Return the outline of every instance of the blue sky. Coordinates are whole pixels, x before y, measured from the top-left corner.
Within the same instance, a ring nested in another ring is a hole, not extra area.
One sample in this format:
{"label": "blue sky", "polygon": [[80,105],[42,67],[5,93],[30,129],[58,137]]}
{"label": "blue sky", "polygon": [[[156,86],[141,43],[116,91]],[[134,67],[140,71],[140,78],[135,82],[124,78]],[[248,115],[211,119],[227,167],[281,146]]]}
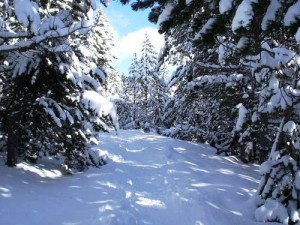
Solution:
{"label": "blue sky", "polygon": [[115,45],[114,54],[118,59],[113,62],[118,72],[128,74],[128,69],[131,63],[134,52],[135,53],[139,54],[141,49],[142,42],[144,39],[146,33],[148,33],[153,45],[155,46],[157,53],[163,45],[163,36],[158,34],[156,25],[149,22],[148,19],[148,15],[149,11],[138,11],[138,12],[131,10],[130,5],[123,6],[119,3],[115,1],[110,1],[109,7],[104,9],[106,15],[113,28],[115,37]]}

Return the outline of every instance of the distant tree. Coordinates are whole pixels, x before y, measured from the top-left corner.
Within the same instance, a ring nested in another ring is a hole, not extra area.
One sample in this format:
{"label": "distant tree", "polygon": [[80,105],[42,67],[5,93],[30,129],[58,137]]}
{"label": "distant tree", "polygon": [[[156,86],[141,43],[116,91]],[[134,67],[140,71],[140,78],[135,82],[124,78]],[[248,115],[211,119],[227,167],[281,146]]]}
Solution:
{"label": "distant tree", "polygon": [[147,33],[142,47],[140,60],[135,53],[129,72],[130,76],[126,80],[127,89],[126,89],[130,99],[132,108],[132,115],[131,115],[133,127],[138,128],[142,128],[146,129],[153,128],[157,128],[163,124],[161,120],[163,107],[165,103],[166,95],[166,86],[158,70],[157,61],[157,54],[154,50],[154,46],[151,43]]}
{"label": "distant tree", "polygon": [[[241,153],[251,154],[256,146],[263,155],[263,148],[270,152],[268,160],[261,167],[262,178],[258,189],[259,207],[256,211],[256,218],[260,221],[277,221],[287,224],[295,224],[299,222],[299,181],[298,177],[299,171],[299,137],[298,133],[299,121],[299,65],[297,61],[299,50],[300,32],[299,27],[300,5],[298,0],[284,1],[276,0],[264,1],[246,0],[238,1],[232,0],[208,1],[172,1],[147,0],[143,1],[131,1],[134,9],[152,8],[148,18],[154,22],[159,23],[161,32],[168,36],[173,29],[177,31],[186,24],[190,24],[187,30],[191,41],[195,48],[193,52],[196,56],[192,61],[192,66],[180,71],[177,76],[187,81],[187,85],[193,84],[195,78],[189,74],[194,74],[202,80],[196,72],[204,60],[209,73],[212,69],[201,55],[202,49],[210,49],[214,50],[206,57],[217,56],[220,64],[235,62],[236,65],[242,65],[252,71],[241,74],[247,78],[238,93],[231,95],[226,99],[235,98],[231,100],[239,106],[239,111],[235,120],[231,120],[232,132],[229,148],[241,148]],[[215,45],[220,45],[218,55],[214,54]],[[225,82],[219,85],[231,85],[233,82]],[[124,3],[130,2],[128,0],[120,1]],[[277,131],[276,137],[271,133]]]}
{"label": "distant tree", "polygon": [[154,47],[151,42],[147,34],[145,34],[145,38],[142,46],[139,70],[138,83],[139,81],[141,91],[140,98],[141,99],[140,104],[140,111],[145,113],[141,117],[141,121],[143,121],[144,126],[156,125],[155,122],[160,118],[160,112],[157,111],[158,110],[160,111],[160,108],[163,103],[164,102],[160,102],[159,95],[161,93],[163,94],[164,92],[162,88],[162,83],[158,75],[157,68],[157,54],[154,49]]}
{"label": "distant tree", "polygon": [[128,77],[127,82],[127,90],[130,97],[129,98],[131,101],[132,107],[131,111],[132,115],[131,116],[133,124],[132,124],[134,128],[138,128],[140,121],[140,111],[141,109],[137,106],[140,104],[138,99],[141,94],[141,84],[139,83],[140,71],[140,63],[136,53],[135,52],[133,59],[133,60],[129,68],[129,73],[130,77]]}

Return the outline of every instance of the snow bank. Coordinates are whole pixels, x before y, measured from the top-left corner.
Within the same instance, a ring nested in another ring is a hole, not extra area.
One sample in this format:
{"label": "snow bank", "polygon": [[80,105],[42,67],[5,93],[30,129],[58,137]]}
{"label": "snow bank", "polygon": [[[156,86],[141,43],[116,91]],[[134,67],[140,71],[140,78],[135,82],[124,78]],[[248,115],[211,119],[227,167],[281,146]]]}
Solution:
{"label": "snow bank", "polygon": [[278,221],[284,224],[284,225],[288,225],[289,218],[285,207],[280,203],[274,200],[268,199],[265,203],[265,204],[259,207],[255,212],[255,217],[257,220],[258,221],[263,222],[274,221]]}

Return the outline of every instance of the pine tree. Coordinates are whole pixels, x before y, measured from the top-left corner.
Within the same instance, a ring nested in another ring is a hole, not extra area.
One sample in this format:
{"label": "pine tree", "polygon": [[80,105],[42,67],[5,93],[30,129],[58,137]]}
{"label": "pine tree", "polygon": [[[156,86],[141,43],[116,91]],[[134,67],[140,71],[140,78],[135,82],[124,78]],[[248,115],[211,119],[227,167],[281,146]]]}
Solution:
{"label": "pine tree", "polygon": [[134,56],[133,61],[129,69],[130,76],[127,80],[127,91],[132,107],[132,113],[131,117],[132,119],[133,127],[138,128],[142,128],[148,130],[151,128],[159,128],[162,124],[162,115],[163,107],[165,103],[166,99],[166,86],[159,73],[157,66],[157,54],[154,50],[154,47],[151,42],[147,34],[146,33],[141,52],[141,57],[139,60],[136,54]]}
{"label": "pine tree", "polygon": [[31,1],[27,0],[19,1],[15,0],[2,5],[1,12],[1,18],[5,24],[5,28],[2,34],[3,41],[0,47],[1,56],[6,60],[2,69],[6,87],[2,92],[2,96],[0,102],[4,111],[2,111],[2,129],[7,135],[8,156],[7,161],[8,166],[14,166],[16,162],[17,151],[28,159],[35,161],[43,155],[63,156],[69,169],[82,170],[89,165],[100,166],[103,162],[87,146],[94,141],[92,130],[104,130],[108,128],[105,122],[111,120],[106,117],[115,117],[108,112],[102,112],[95,104],[94,97],[102,97],[99,93],[106,76],[102,69],[96,66],[91,68],[86,60],[82,60],[84,55],[78,44],[81,40],[85,40],[89,27],[88,16],[96,6],[95,1],[66,1],[62,2],[52,1]]}
{"label": "pine tree", "polygon": [[[260,147],[271,150],[269,158],[261,167],[262,179],[258,189],[259,207],[256,212],[256,218],[260,221],[277,221],[287,224],[296,224],[299,220],[299,192],[298,175],[299,171],[298,138],[299,114],[298,110],[299,102],[299,67],[295,60],[298,56],[299,50],[297,42],[300,42],[299,19],[300,6],[297,0],[285,1],[276,0],[266,1],[245,0],[239,1],[229,1],[225,0],[215,1],[177,1],[179,2],[147,0],[143,1],[133,1],[132,6],[138,9],[151,8],[150,19],[154,22],[158,22],[160,26],[160,31],[167,34],[173,29],[177,29],[186,23],[190,23],[189,32],[193,44],[196,48],[195,54],[220,43],[226,45],[219,48],[220,64],[227,60],[240,61],[243,66],[250,69],[251,73],[242,73],[249,80],[244,84],[243,98],[234,100],[240,106],[236,121],[231,121],[233,125],[233,135],[229,147],[239,143],[244,149],[245,153],[253,151],[253,147]],[[194,78],[189,78],[189,73],[181,70],[182,77],[190,83]],[[201,58],[193,58],[193,63],[202,63]],[[191,69],[195,72],[200,67],[192,65]],[[270,133],[277,129],[276,137]],[[270,138],[265,144],[260,140]]]}
{"label": "pine tree", "polygon": [[148,36],[148,34],[145,34],[145,39],[143,43],[141,52],[142,54],[140,60],[140,69],[139,73],[138,82],[140,82],[141,94],[140,98],[141,98],[140,104],[141,112],[145,112],[142,116],[141,120],[144,121],[144,126],[150,126],[145,124],[147,124],[152,121],[153,121],[151,117],[152,117],[153,111],[152,107],[151,100],[155,98],[153,89],[155,88],[157,73],[156,75],[157,61],[157,54],[154,50],[154,47],[151,42]]}
{"label": "pine tree", "polygon": [[112,54],[112,49],[114,46],[114,38],[112,29],[108,21],[107,17],[103,11],[101,7],[100,7],[95,17],[93,26],[92,26],[90,31],[87,36],[87,40],[89,49],[93,54],[94,60],[90,60],[93,62],[98,66],[104,69],[112,69],[112,61],[115,57]]}
{"label": "pine tree", "polygon": [[140,110],[141,110],[139,106],[138,97],[141,93],[141,87],[139,82],[140,72],[140,64],[136,54],[135,52],[133,59],[133,60],[129,68],[129,73],[131,77],[128,77],[126,87],[127,85],[127,94],[129,94],[132,106],[131,112],[132,114],[131,116],[134,128],[139,128],[140,124]]}

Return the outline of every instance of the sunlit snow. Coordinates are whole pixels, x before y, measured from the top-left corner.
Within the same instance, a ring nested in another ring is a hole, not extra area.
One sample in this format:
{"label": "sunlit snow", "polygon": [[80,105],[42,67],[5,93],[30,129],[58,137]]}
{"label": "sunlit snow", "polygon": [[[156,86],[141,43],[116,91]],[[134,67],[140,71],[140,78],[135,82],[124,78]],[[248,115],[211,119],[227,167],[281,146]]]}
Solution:
{"label": "sunlit snow", "polygon": [[218,225],[249,225],[276,224],[255,222],[254,211],[254,196],[259,180],[258,165],[243,165],[234,157],[215,156],[215,149],[208,146],[169,138],[150,133],[146,134],[140,131],[120,131],[118,135],[106,134],[100,134],[100,146],[94,148],[99,150],[101,155],[106,155],[108,164],[98,169],[91,168],[87,172],[76,174],[72,176],[65,175],[64,171],[55,159],[40,160],[37,164],[19,163],[15,169],[4,166],[4,158],[0,158],[1,165],[0,194],[0,224],[11,225],[21,224],[26,225],[67,225],[71,224],[82,225]]}

